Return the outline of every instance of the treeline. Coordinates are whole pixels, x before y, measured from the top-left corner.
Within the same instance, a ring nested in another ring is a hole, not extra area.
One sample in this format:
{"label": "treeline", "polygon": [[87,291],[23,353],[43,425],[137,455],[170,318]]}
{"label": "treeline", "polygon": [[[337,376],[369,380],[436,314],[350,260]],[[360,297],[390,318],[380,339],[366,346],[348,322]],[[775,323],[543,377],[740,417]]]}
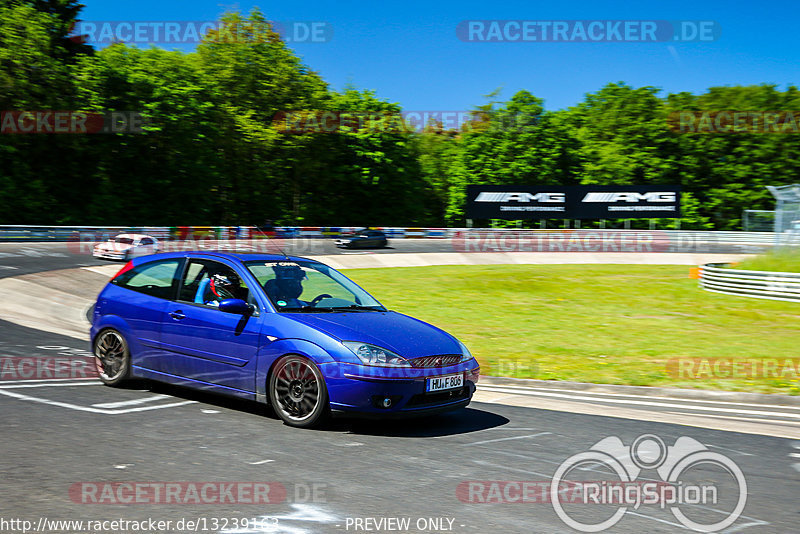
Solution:
{"label": "treeline", "polygon": [[546,112],[543,101],[525,90],[502,102],[490,94],[488,103],[476,107],[470,121],[455,129],[432,121],[423,129],[341,128],[331,133],[281,133],[272,120],[282,112],[298,110],[399,114],[401,107],[357,87],[335,92],[291,51],[259,12],[226,14],[223,21],[236,29],[236,36],[211,30],[192,53],[114,44],[98,51],[71,38],[69,32],[81,9],[74,0],[0,0],[0,110],[77,110],[87,112],[140,111],[146,119],[142,133],[0,135],[0,224],[105,224],[109,225],[260,224],[268,219],[277,224],[463,226],[466,184],[681,184],[685,190],[683,228],[740,229],[743,209],[773,209],[774,203],[764,185],[795,183],[800,175],[800,136],[789,134],[681,134],[670,129],[667,118],[676,111],[725,110],[800,110],[800,93],[793,86],[782,92],[772,85],[712,88],[702,95],[682,93],[660,97],[657,88],[609,84],[571,109]]}

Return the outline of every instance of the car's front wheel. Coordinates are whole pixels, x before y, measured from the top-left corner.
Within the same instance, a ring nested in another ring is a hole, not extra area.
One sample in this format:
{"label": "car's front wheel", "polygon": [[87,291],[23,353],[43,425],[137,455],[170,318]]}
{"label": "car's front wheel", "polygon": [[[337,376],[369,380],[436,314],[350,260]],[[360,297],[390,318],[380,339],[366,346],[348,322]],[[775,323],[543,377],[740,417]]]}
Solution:
{"label": "car's front wheel", "polygon": [[327,390],[323,376],[314,362],[300,356],[290,355],[282,358],[278,361],[270,377],[269,384],[270,401],[276,413],[286,424],[297,427],[308,428],[320,425],[326,420],[329,414],[329,408]]}
{"label": "car's front wheel", "polygon": [[94,343],[94,349],[95,363],[100,380],[106,385],[115,386],[130,377],[130,351],[127,342],[119,332],[113,329],[106,329],[97,336]]}

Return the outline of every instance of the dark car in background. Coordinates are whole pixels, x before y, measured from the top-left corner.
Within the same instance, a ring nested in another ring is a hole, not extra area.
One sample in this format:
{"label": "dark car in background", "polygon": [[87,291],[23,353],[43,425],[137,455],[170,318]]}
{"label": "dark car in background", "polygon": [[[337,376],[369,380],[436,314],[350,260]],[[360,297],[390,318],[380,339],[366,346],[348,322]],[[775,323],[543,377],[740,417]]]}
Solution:
{"label": "dark car in background", "polygon": [[340,248],[382,248],[388,246],[388,240],[384,232],[379,230],[362,230],[349,237],[343,237],[335,241],[336,246]]}

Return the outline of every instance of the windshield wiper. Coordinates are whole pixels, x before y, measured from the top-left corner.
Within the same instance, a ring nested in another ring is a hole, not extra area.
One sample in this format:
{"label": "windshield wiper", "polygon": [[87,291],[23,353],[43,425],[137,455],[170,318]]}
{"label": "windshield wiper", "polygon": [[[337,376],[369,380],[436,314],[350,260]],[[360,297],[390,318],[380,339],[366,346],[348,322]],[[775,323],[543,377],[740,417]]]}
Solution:
{"label": "windshield wiper", "polygon": [[282,307],[277,310],[280,312],[319,312],[317,311],[325,312],[334,311],[329,308],[320,308],[309,306],[300,306],[298,307]]}
{"label": "windshield wiper", "polygon": [[354,305],[342,306],[335,306],[327,308],[328,309],[338,311],[372,311],[385,312],[386,310],[384,307],[368,306],[353,304]]}
{"label": "windshield wiper", "polygon": [[354,305],[342,306],[323,307],[305,306],[283,307],[279,308],[278,312],[298,312],[305,313],[324,312],[331,313],[336,312],[359,311],[372,311],[383,312],[388,311],[383,307],[367,306],[352,304]]}

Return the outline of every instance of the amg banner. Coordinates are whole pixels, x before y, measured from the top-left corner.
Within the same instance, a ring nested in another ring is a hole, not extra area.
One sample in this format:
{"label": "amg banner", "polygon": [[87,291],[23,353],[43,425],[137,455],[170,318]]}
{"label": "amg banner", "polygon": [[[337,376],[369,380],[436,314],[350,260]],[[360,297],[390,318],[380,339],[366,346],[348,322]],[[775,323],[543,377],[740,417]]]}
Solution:
{"label": "amg banner", "polygon": [[603,186],[522,186],[468,185],[466,217],[470,219],[506,219],[511,220],[556,218],[565,219],[658,218],[680,218],[680,187],[671,185],[624,186],[617,185]]}

